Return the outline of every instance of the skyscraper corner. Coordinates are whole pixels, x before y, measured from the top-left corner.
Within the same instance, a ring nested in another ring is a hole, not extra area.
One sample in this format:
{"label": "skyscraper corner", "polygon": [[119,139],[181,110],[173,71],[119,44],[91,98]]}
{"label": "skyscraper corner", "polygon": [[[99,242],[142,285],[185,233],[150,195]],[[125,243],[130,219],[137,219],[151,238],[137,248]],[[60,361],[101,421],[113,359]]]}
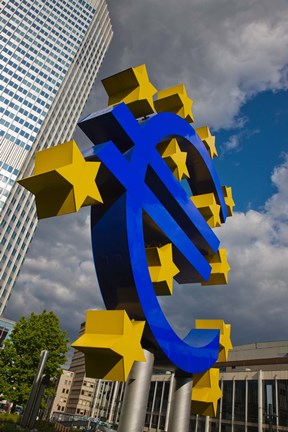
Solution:
{"label": "skyscraper corner", "polygon": [[32,174],[35,152],[71,139],[77,123],[86,102],[112,38],[113,33],[106,0],[3,0],[0,4],[0,201],[0,315],[2,315],[31,241],[37,224],[36,211],[32,195],[16,183],[16,179]]}

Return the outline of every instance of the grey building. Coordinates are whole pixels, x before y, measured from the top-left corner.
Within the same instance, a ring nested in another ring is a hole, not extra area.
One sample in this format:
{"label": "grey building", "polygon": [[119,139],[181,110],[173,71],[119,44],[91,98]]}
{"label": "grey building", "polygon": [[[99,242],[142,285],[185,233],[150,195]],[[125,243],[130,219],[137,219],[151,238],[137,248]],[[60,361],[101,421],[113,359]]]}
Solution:
{"label": "grey building", "polygon": [[[229,354],[228,362],[220,365],[220,385],[224,397],[218,402],[218,412],[216,418],[205,417],[191,413],[190,424],[190,432],[239,432],[288,431],[288,341],[277,341],[277,342],[249,344],[235,347]],[[125,383],[97,380],[85,377],[84,357],[82,353],[75,352],[71,366],[74,373],[74,379],[67,403],[66,414],[106,419],[109,422],[118,425],[125,386]],[[155,371],[152,377],[146,415],[144,431],[167,431],[172,394],[173,373]],[[82,399],[86,405],[78,402]],[[84,393],[88,388],[90,394]]]}
{"label": "grey building", "polygon": [[36,227],[37,221],[34,199],[30,193],[16,183],[17,178],[32,175],[35,152],[58,144],[71,139],[78,120],[85,104],[112,37],[112,28],[105,0],[1,0],[0,5],[0,186],[0,315],[3,313]]}
{"label": "grey building", "polygon": [[63,370],[58,382],[57,391],[51,407],[51,412],[59,413],[66,412],[67,402],[69,395],[74,374],[72,371],[64,370]]}

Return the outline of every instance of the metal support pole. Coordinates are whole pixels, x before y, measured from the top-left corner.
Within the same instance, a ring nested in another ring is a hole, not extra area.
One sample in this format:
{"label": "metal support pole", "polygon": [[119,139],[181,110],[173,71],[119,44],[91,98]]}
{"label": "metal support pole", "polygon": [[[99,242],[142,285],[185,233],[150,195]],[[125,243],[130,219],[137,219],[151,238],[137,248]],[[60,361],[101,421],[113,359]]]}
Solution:
{"label": "metal support pole", "polygon": [[209,432],[210,428],[210,418],[211,417],[207,416],[205,418],[205,432]]}
{"label": "metal support pole", "polygon": [[279,424],[279,406],[278,391],[278,387],[277,374],[274,379],[275,379],[275,396],[276,412],[276,431],[278,432]]}
{"label": "metal support pole", "polygon": [[248,430],[248,378],[246,375],[245,382],[245,431],[243,432],[247,432]]}
{"label": "metal support pole", "polygon": [[32,429],[33,427],[39,411],[42,398],[43,397],[46,386],[49,384],[50,378],[47,374],[47,376],[44,375],[41,380],[40,386],[37,394],[33,408],[31,412],[29,421],[27,425],[27,427]]}
{"label": "metal support pole", "polygon": [[102,388],[102,393],[100,395],[99,408],[98,413],[98,417],[104,416],[103,405],[104,407],[103,403],[104,405],[103,399],[104,401],[104,396],[106,389],[106,384],[104,381]]}
{"label": "metal support pole", "polygon": [[98,395],[101,383],[101,379],[97,381],[97,387],[96,385],[96,381],[95,383],[93,399],[92,406],[91,410],[90,417],[94,418],[95,416],[95,410],[98,397]]}
{"label": "metal support pole", "polygon": [[114,417],[114,413],[116,410],[116,400],[118,392],[119,386],[119,382],[115,382],[112,399],[112,401],[110,405],[110,411],[108,419],[108,422],[113,422]]}
{"label": "metal support pole", "polygon": [[195,424],[195,432],[198,432],[199,419],[199,415],[197,414],[196,413]]}
{"label": "metal support pole", "polygon": [[175,376],[173,372],[171,375],[171,377],[168,396],[167,408],[165,424],[165,429],[164,427],[165,432],[169,431],[168,430],[169,421],[171,405],[172,397],[173,393],[173,389],[174,377]]}
{"label": "metal support pole", "polygon": [[[222,424],[222,419],[223,403],[223,398],[222,396],[220,400],[219,415],[219,419],[218,432],[221,432]],[[223,394],[223,389],[224,385],[223,376],[221,378],[221,382],[220,386],[222,394]]]}
{"label": "metal support pole", "polygon": [[118,417],[119,417],[119,413],[121,405],[123,394],[125,386],[125,383],[121,383],[121,388],[120,393],[117,399],[117,405],[115,419],[114,421],[117,425]]}
{"label": "metal support pole", "polygon": [[[111,385],[110,390],[108,403],[106,409],[106,413],[105,417],[107,418],[111,415],[110,414],[108,415],[111,411],[111,401],[114,391],[114,386],[116,382],[112,382],[110,383]],[[110,421],[109,418],[108,421]]]}
{"label": "metal support pole", "polygon": [[258,373],[258,432],[262,432],[263,430],[263,401],[262,382],[262,370],[259,370]]}
{"label": "metal support pole", "polygon": [[153,396],[151,408],[149,423],[149,431],[152,427],[152,421],[154,409],[156,397],[157,389],[157,381],[155,381],[154,391]]}
{"label": "metal support pole", "polygon": [[164,394],[165,388],[165,384],[166,384],[164,380],[163,382],[161,394],[161,398],[160,402],[159,413],[157,425],[157,430],[160,430],[160,425],[162,410]]}
{"label": "metal support pole", "polygon": [[192,377],[187,377],[175,376],[174,380],[174,384],[170,415],[169,422],[168,432],[176,432],[174,431],[188,432],[189,428],[190,418],[191,405],[192,385]]}
{"label": "metal support pole", "polygon": [[234,432],[234,428],[235,414],[235,377],[233,377],[232,386],[232,411],[231,418],[232,422],[231,427],[231,432]]}
{"label": "metal support pole", "polygon": [[43,374],[47,359],[49,354],[47,350],[43,350],[40,354],[40,358],[37,371],[35,375],[34,379],[30,393],[27,403],[20,425],[24,428],[28,426],[28,425],[32,427],[36,419],[37,412],[35,416],[35,406],[38,402],[36,401],[44,394],[40,391],[43,375]]}
{"label": "metal support pole", "polygon": [[118,432],[142,432],[144,427],[147,406],[154,361],[154,355],[145,349],[144,352],[146,358],[146,362],[135,362],[130,372],[125,390],[123,403],[119,423]]}

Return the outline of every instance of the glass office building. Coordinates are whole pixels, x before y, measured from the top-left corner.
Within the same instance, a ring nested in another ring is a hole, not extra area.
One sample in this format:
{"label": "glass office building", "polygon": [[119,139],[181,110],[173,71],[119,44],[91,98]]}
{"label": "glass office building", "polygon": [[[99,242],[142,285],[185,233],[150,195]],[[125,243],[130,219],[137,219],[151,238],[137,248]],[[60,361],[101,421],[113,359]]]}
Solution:
{"label": "glass office building", "polygon": [[3,346],[3,344],[6,338],[9,337],[10,334],[13,329],[15,322],[11,320],[5,319],[7,318],[0,317],[0,350]]}
{"label": "glass office building", "polygon": [[0,254],[1,258],[0,273],[0,315],[3,313],[36,227],[37,220],[33,196],[16,183],[17,178],[32,175],[35,152],[71,139],[77,123],[85,104],[112,37],[112,28],[105,0],[1,0],[0,5],[0,190]]}

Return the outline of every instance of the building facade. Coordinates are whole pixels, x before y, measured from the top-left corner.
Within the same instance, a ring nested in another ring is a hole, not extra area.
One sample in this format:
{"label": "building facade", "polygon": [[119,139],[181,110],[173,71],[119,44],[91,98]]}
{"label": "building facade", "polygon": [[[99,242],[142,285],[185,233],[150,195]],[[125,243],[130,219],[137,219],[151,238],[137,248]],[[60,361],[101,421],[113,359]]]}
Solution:
{"label": "building facade", "polygon": [[12,330],[15,324],[15,322],[11,320],[7,319],[3,317],[0,317],[0,350],[3,345],[4,340],[8,337]]}
{"label": "building facade", "polygon": [[[218,404],[218,410],[216,418],[202,416],[191,413],[189,432],[262,432],[267,431],[288,432],[288,340],[279,342],[263,343],[244,345],[236,347],[230,352],[228,362],[224,364],[218,364],[221,370],[219,383],[223,393],[223,397]],[[72,415],[79,416],[83,419],[99,418],[115,425],[119,423],[121,409],[125,388],[125,383],[120,383],[93,379],[85,377],[84,356],[81,352],[75,352],[71,366],[74,372],[74,379],[72,383],[65,413],[59,420],[67,421]],[[156,371],[152,377],[146,415],[144,431],[168,431],[169,416],[173,392],[174,373]]]}
{"label": "building facade", "polygon": [[96,380],[92,378],[86,377],[85,372],[85,367],[83,354],[78,351],[76,351],[73,356],[70,369],[74,373],[74,377],[68,401],[67,402],[66,413],[84,415],[91,415],[91,409],[92,411],[94,392],[95,392]]}
{"label": "building facade", "polygon": [[60,413],[62,413],[66,411],[67,406],[67,402],[73,380],[74,375],[73,371],[63,370],[58,382],[57,391],[51,407],[51,412]]}
{"label": "building facade", "polygon": [[0,190],[0,254],[1,258],[0,273],[0,315],[3,313],[36,227],[37,222],[36,211],[32,195],[16,183],[17,178],[32,175],[35,152],[58,144],[71,139],[77,123],[88,97],[112,37],[112,30],[106,0],[1,0],[0,5]]}

